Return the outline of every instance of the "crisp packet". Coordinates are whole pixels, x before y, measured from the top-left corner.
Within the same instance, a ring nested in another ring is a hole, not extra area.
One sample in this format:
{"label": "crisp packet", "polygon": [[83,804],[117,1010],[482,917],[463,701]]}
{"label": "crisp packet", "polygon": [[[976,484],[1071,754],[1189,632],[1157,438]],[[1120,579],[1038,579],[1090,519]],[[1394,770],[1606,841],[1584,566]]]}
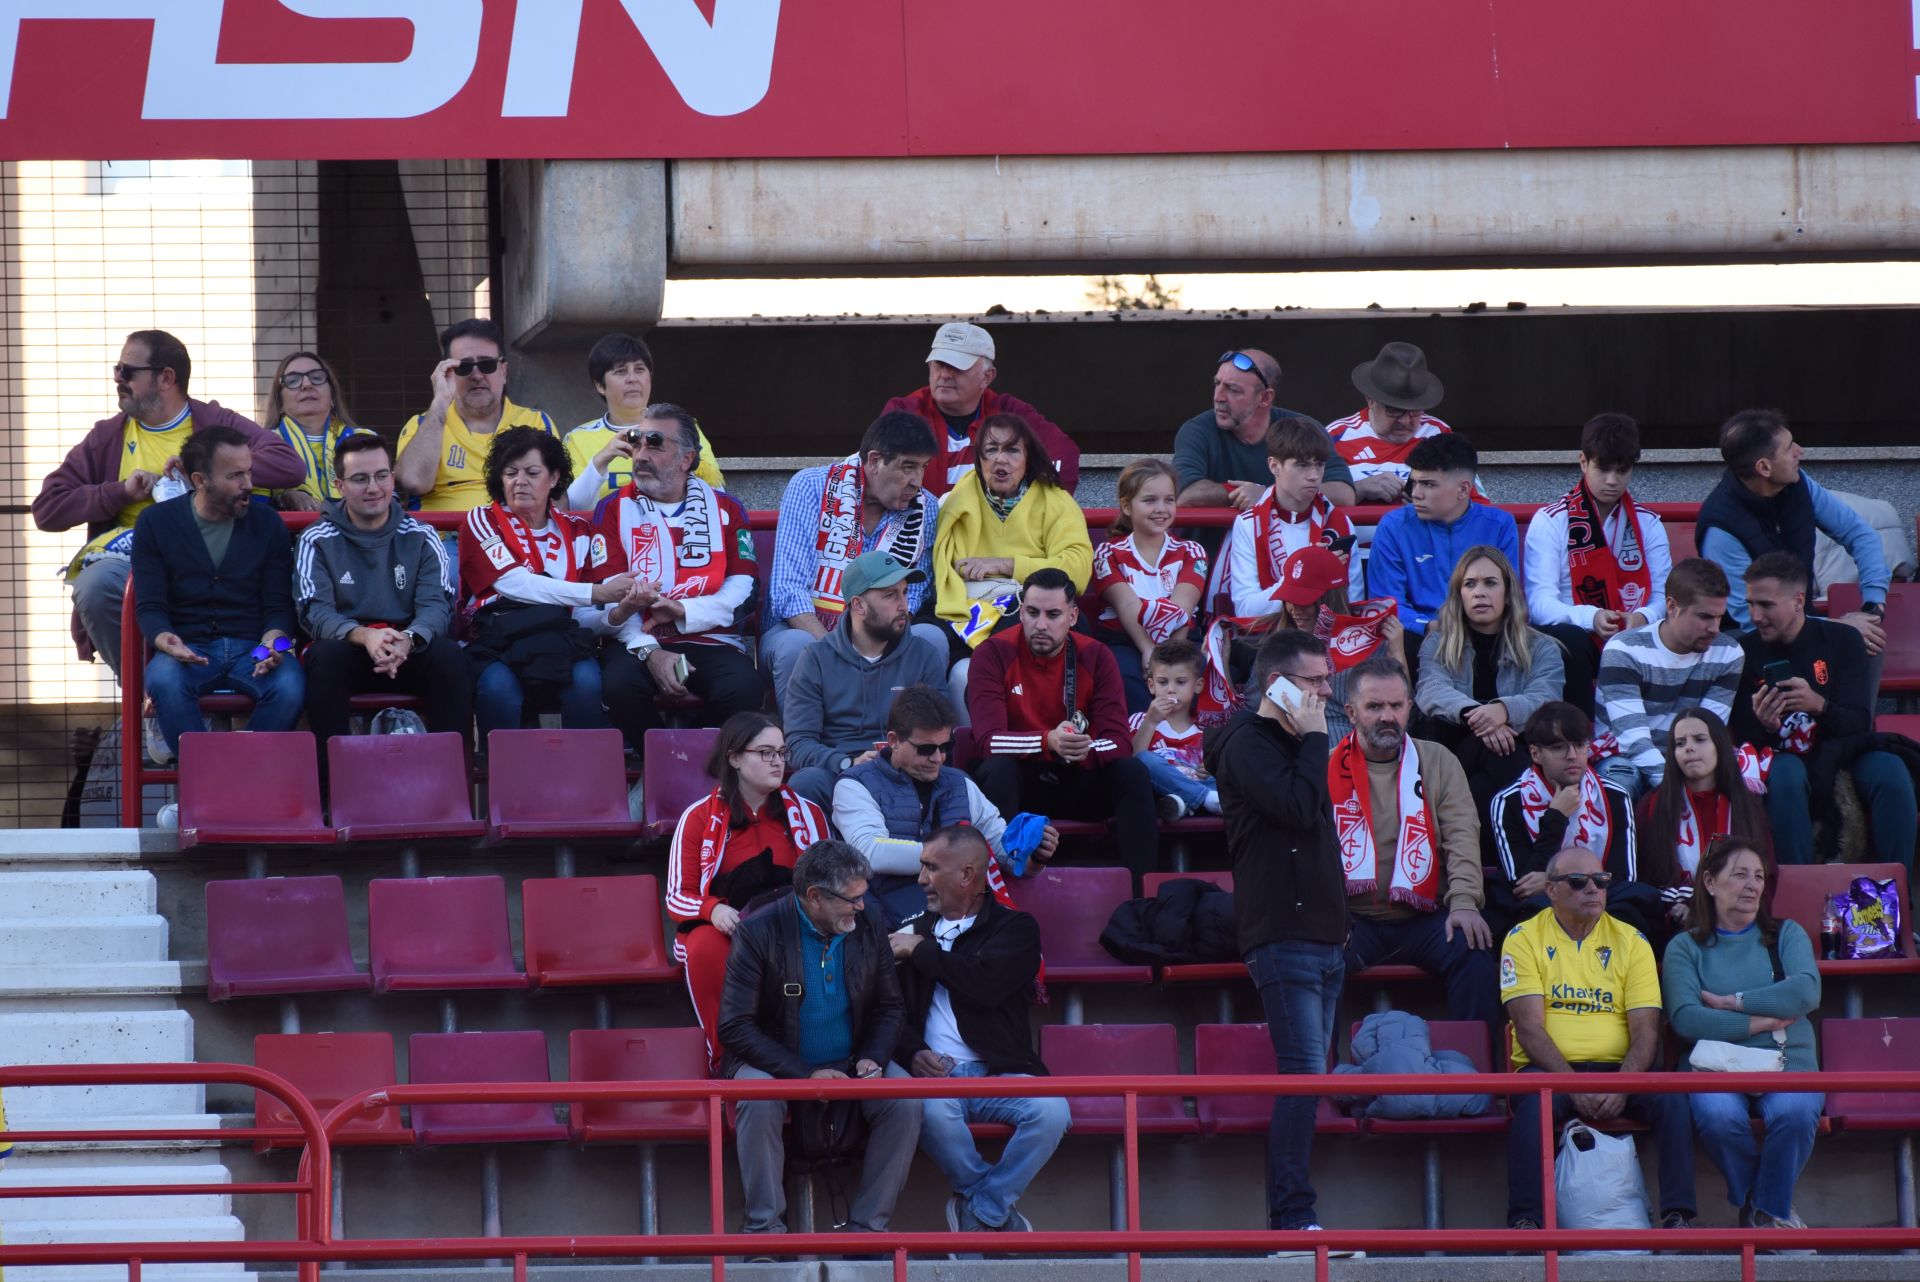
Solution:
{"label": "crisp packet", "polygon": [[1850,959],[1872,959],[1904,956],[1901,908],[1896,885],[1892,880],[1880,881],[1864,876],[1853,879],[1847,890],[1831,897],[1830,910],[1839,927],[1838,956]]}

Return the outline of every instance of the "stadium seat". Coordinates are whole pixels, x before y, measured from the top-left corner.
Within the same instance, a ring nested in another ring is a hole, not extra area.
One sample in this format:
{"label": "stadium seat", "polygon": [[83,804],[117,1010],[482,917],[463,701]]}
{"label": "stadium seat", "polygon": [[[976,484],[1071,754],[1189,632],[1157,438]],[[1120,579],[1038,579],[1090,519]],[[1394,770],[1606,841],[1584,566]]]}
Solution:
{"label": "stadium seat", "polygon": [[663,937],[661,900],[656,877],[648,875],[524,880],[522,887],[522,922],[527,975],[535,987],[669,982],[679,979],[680,969],[668,952]]}
{"label": "stadium seat", "polygon": [[1663,528],[1668,538],[1672,562],[1676,563],[1682,560],[1698,557],[1696,534],[1696,522],[1662,521]]}
{"label": "stadium seat", "polygon": [[[1195,1027],[1195,1075],[1273,1075],[1277,1063],[1266,1023],[1249,1024],[1200,1024]],[[1265,1134],[1270,1126],[1273,1096],[1201,1095],[1196,1098],[1199,1128],[1202,1135],[1239,1134]],[[1327,1097],[1318,1097],[1315,1121],[1315,1134],[1354,1135],[1360,1130],[1358,1120],[1338,1114]]]}
{"label": "stadium seat", "polygon": [[369,950],[375,992],[419,990],[525,989],[529,978],[515,965],[509,929],[505,885],[499,876],[374,879],[369,886]]}
{"label": "stadium seat", "polygon": [[[1852,976],[1920,973],[1920,958],[1914,957],[1912,907],[1905,867],[1894,863],[1871,864],[1779,865],[1773,904],[1774,915],[1799,922],[1818,952],[1821,935],[1826,897],[1844,891],[1854,878],[1864,876],[1895,882],[1903,914],[1903,956],[1884,959],[1844,960],[1819,960],[1818,965],[1822,976]],[[1859,1014],[1850,1008],[1849,1015]]]}
{"label": "stadium seat", "polygon": [[1875,728],[1877,732],[1899,734],[1920,742],[1920,715],[1912,714],[1883,714],[1876,717]]}
{"label": "stadium seat", "polygon": [[[697,1027],[670,1028],[575,1030],[569,1036],[569,1077],[574,1082],[702,1080],[709,1076],[704,1032]],[[575,1102],[570,1106],[569,1133],[576,1142],[706,1140],[710,1122],[706,1100],[671,1101]]]}
{"label": "stadium seat", "polygon": [[331,843],[337,838],[333,828],[324,823],[320,800],[314,735],[305,731],[278,732],[190,732],[180,737],[178,841],[182,850],[202,843],[258,845]]}
{"label": "stadium seat", "polygon": [[488,785],[489,837],[495,841],[529,839],[558,841],[635,839],[641,831],[628,812],[623,742],[618,730],[500,730],[488,735]]}
{"label": "stadium seat", "polygon": [[[254,1066],[283,1077],[306,1096],[323,1117],[340,1102],[370,1089],[382,1089],[397,1084],[392,1034],[382,1031],[354,1033],[269,1034],[257,1035],[254,1042]],[[415,1140],[411,1130],[403,1126],[398,1105],[353,1114],[335,1133],[335,1142],[344,1145],[409,1144]],[[266,1092],[256,1092],[255,1127],[283,1130],[285,1135],[256,1141],[256,1149],[299,1146],[305,1142],[291,1109]]]}
{"label": "stadium seat", "polygon": [[372,977],[356,968],[351,953],[342,883],[338,876],[319,876],[208,881],[205,888],[209,1000],[218,1002],[240,997],[340,991],[369,991]]}
{"label": "stadium seat", "polygon": [[472,816],[469,772],[461,736],[453,733],[432,734],[335,736],[327,744],[333,825],[342,841],[414,841],[471,839],[485,835],[486,825]]}
{"label": "stadium seat", "polygon": [[[1882,658],[1881,692],[1910,697],[1920,691],[1920,584],[1896,582],[1890,585],[1883,622],[1887,642]],[[1859,583],[1836,583],[1828,586],[1828,615],[1836,617],[1859,610],[1862,600]]]}
{"label": "stadium seat", "polygon": [[[1148,984],[1154,975],[1151,966],[1126,964],[1115,960],[1098,941],[1115,907],[1132,896],[1131,873],[1122,867],[1060,867],[1050,865],[1014,883],[1011,889],[1021,909],[1034,917],[1039,925],[1046,977],[1048,984]],[[1083,1022],[1081,993],[1068,992],[1066,1019],[1070,1025]]]}
{"label": "stadium seat", "polygon": [[[1175,1028],[1169,1024],[1106,1025],[1046,1025],[1041,1028],[1040,1055],[1053,1076],[1176,1076],[1181,1074]],[[1138,1128],[1142,1134],[1193,1134],[1198,1130],[1195,1120],[1188,1116],[1181,1096],[1139,1096],[1137,1103]],[[1074,1133],[1111,1135],[1121,1133],[1124,1126],[1124,1099],[1117,1097],[1076,1097],[1070,1101]]]}
{"label": "stadium seat", "polygon": [[[1467,1117],[1416,1119],[1365,1118],[1361,1124],[1366,1135],[1419,1136],[1423,1140],[1422,1166],[1423,1182],[1423,1228],[1444,1229],[1444,1182],[1440,1137],[1451,1135],[1502,1135],[1508,1128],[1505,1097],[1493,1096],[1485,1113]],[[1477,1073],[1492,1072],[1487,1027],[1478,1021],[1427,1021],[1432,1050],[1453,1050],[1465,1055]],[[1349,1031],[1349,1046],[1360,1025],[1356,1022]]]}
{"label": "stadium seat", "polygon": [[[545,1035],[537,1030],[522,1031],[415,1034],[409,1038],[409,1083],[416,1085],[447,1083],[550,1082]],[[567,1129],[557,1121],[552,1103],[530,1102],[493,1104],[414,1104],[411,1108],[414,1134],[422,1144],[518,1142],[567,1139]]]}
{"label": "stadium seat", "polygon": [[670,837],[687,807],[711,794],[717,782],[706,773],[706,765],[718,741],[719,729],[655,729],[645,732],[642,768],[643,792],[642,835],[647,841]]}
{"label": "stadium seat", "polygon": [[[1829,1016],[1820,1020],[1821,1066],[1829,1072],[1920,1072],[1920,1018],[1841,1018]],[[1826,1112],[1836,1130],[1920,1131],[1920,1092],[1840,1092],[1827,1094]]]}

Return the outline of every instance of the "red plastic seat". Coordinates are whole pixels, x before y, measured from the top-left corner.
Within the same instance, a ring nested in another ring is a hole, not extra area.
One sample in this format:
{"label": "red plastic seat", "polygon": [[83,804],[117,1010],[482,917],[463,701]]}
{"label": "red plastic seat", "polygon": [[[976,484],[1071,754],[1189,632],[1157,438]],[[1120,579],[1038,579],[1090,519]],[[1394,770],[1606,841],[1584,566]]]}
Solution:
{"label": "red plastic seat", "polygon": [[1875,719],[1875,729],[1880,732],[1900,734],[1920,742],[1920,715],[1910,714],[1882,714]]}
{"label": "red plastic seat", "polygon": [[678,980],[681,970],[667,951],[663,936],[661,900],[656,877],[648,875],[524,880],[522,887],[522,921],[527,973],[534,987],[667,982]]}
{"label": "red plastic seat", "polygon": [[[531,1083],[551,1081],[544,1033],[531,1031],[413,1034],[409,1039],[409,1082],[415,1085],[445,1083]],[[552,1103],[530,1102],[489,1104],[414,1104],[411,1108],[414,1134],[422,1144],[471,1143],[565,1140],[568,1130],[557,1121]]]}
{"label": "red plastic seat", "polygon": [[1909,895],[1905,867],[1895,863],[1859,864],[1779,865],[1773,904],[1774,915],[1798,922],[1818,949],[1827,897],[1845,890],[1854,878],[1863,876],[1895,881],[1903,915],[1903,950],[1907,955],[1888,959],[1819,960],[1820,974],[1841,976],[1920,973],[1920,959],[1911,955],[1914,950],[1911,937],[1913,902]]}
{"label": "red plastic seat", "polygon": [[238,997],[338,991],[369,991],[372,977],[356,968],[351,953],[342,883],[338,876],[208,881],[205,890],[209,1001],[223,1001]]}
{"label": "red plastic seat", "polygon": [[[1195,1075],[1272,1076],[1277,1063],[1266,1023],[1250,1024],[1203,1024],[1195,1026]],[[1271,1122],[1273,1096],[1203,1095],[1196,1097],[1199,1127],[1203,1135],[1266,1133]],[[1359,1129],[1358,1120],[1338,1114],[1327,1097],[1320,1096],[1316,1108],[1315,1129],[1318,1134],[1356,1134]]]}
{"label": "red plastic seat", "polygon": [[[1041,1029],[1040,1054],[1052,1075],[1116,1077],[1171,1076],[1180,1074],[1176,1034],[1172,1024],[1112,1025],[1080,1025],[1048,1024]],[[1172,1096],[1139,1096],[1136,1116],[1142,1134],[1189,1134],[1197,1132],[1196,1121],[1187,1115],[1183,1098]],[[1083,1134],[1118,1134],[1124,1130],[1124,1100],[1120,1097],[1075,1097],[1070,1102],[1073,1131]]]}
{"label": "red plastic seat", "polygon": [[[1416,1119],[1365,1119],[1365,1128],[1369,1134],[1426,1135],[1492,1133],[1504,1132],[1508,1125],[1503,1096],[1493,1096],[1487,1112],[1467,1117]],[[1493,1072],[1487,1026],[1479,1021],[1434,1021],[1427,1022],[1432,1049],[1456,1051],[1466,1056],[1477,1073]],[[1349,1046],[1360,1025],[1357,1021],[1350,1028]]]}
{"label": "red plastic seat", "polygon": [[[1890,585],[1882,621],[1886,638],[1881,679],[1882,693],[1920,693],[1920,584],[1896,582]],[[1859,583],[1835,583],[1828,586],[1828,611],[1831,618],[1858,611],[1862,598]]]}
{"label": "red plastic seat", "polygon": [[505,885],[499,876],[372,880],[369,889],[369,951],[375,991],[511,989],[528,988],[528,978],[515,963],[509,930]]}
{"label": "red plastic seat", "polygon": [[1098,942],[1115,907],[1132,897],[1131,874],[1125,868],[1049,866],[1015,883],[1012,890],[1022,910],[1032,915],[1038,922],[1048,982],[1144,984],[1152,981],[1152,967],[1118,962]]}
{"label": "red plastic seat", "polygon": [[[1159,967],[1162,983],[1229,982],[1249,978],[1243,961],[1225,962],[1180,964]],[[1169,881],[1184,879],[1204,880],[1231,892],[1233,888],[1233,874],[1226,871],[1207,871],[1203,872],[1159,872],[1143,874],[1141,891],[1145,897],[1155,897],[1161,885]]]}
{"label": "red plastic seat", "polygon": [[623,744],[618,730],[501,730],[488,735],[489,830],[492,840],[536,839],[555,840],[618,840],[636,838],[642,829],[629,818]]}
{"label": "red plastic seat", "polygon": [[[1820,1021],[1822,1067],[1831,1072],[1914,1072],[1920,1069],[1920,1018],[1871,1018],[1849,1019],[1827,1016]],[[1920,1130],[1920,1092],[1828,1093],[1825,1110],[1834,1127],[1843,1130]]]}
{"label": "red plastic seat", "polygon": [[1669,542],[1671,558],[1674,564],[1684,559],[1698,558],[1696,530],[1697,522],[1687,521],[1663,521],[1662,525]]}
{"label": "red plastic seat", "polygon": [[650,729],[645,733],[642,769],[643,791],[642,837],[653,840],[670,837],[687,807],[712,793],[716,781],[706,773],[706,765],[719,739],[718,729]]}
{"label": "red plastic seat", "polygon": [[461,735],[448,734],[335,736],[328,743],[332,804],[331,819],[342,841],[414,841],[476,838],[485,834],[486,825],[472,816],[469,773]]}
{"label": "red plastic seat", "polygon": [[[256,1067],[278,1074],[300,1090],[323,1116],[341,1102],[366,1090],[387,1088],[397,1083],[392,1035],[385,1031],[356,1033],[266,1034],[255,1036],[254,1059]],[[412,1144],[414,1133],[402,1124],[398,1105],[354,1114],[335,1133],[337,1143],[345,1145]],[[304,1140],[290,1108],[272,1096],[256,1091],[255,1126],[285,1130],[286,1135],[256,1142],[257,1149],[300,1145]]]}
{"label": "red plastic seat", "polygon": [[179,755],[179,845],[183,849],[202,843],[263,845],[332,843],[336,838],[332,827],[324,823],[320,800],[314,735],[305,731],[277,732],[190,732],[181,736]]}
{"label": "red plastic seat", "polygon": [[[570,1080],[577,1082],[618,1081],[699,1081],[709,1077],[704,1033],[697,1027],[636,1029],[576,1030],[569,1035]],[[705,1140],[709,1129],[709,1112],[706,1100],[575,1102],[570,1106],[569,1133],[578,1142],[624,1141]]]}

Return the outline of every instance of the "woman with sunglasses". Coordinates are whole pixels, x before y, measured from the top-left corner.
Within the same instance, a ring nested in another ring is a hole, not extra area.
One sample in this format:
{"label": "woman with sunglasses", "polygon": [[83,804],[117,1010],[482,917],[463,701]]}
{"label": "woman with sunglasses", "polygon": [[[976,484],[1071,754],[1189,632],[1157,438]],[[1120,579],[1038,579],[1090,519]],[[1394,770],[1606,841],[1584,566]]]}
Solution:
{"label": "woman with sunglasses", "polygon": [[1750,747],[1736,747],[1725,723],[1710,709],[1695,706],[1682,708],[1674,717],[1668,739],[1664,780],[1643,804],[1639,832],[1640,869],[1643,880],[1660,891],[1669,929],[1676,931],[1691,927],[1696,874],[1709,843],[1723,836],[1739,837],[1761,852],[1771,877],[1773,860],[1769,827],[1762,797],[1765,787],[1762,756]]}
{"label": "woman with sunglasses", "polygon": [[[652,353],[644,341],[622,332],[601,337],[588,353],[587,368],[590,382],[606,407],[602,415],[570,429],[563,439],[574,477],[566,495],[567,507],[587,513],[630,481],[635,440],[650,402],[655,367]],[[696,423],[700,459],[693,473],[717,490],[725,490],[725,480],[711,445]]]}
{"label": "woman with sunglasses", "polygon": [[[1724,836],[1711,843],[1694,877],[1692,928],[1671,941],[1662,965],[1662,987],[1668,1019],[1684,1048],[1704,1042],[1724,1042],[1781,1055],[1786,1072],[1811,1073],[1819,1070],[1811,1016],[1820,1006],[1821,982],[1813,946],[1805,930],[1793,920],[1773,918],[1766,906],[1769,860],[1749,840]],[[1820,1093],[1773,1091],[1759,1094],[1699,1093],[1688,1095],[1696,1134],[1727,1183],[1729,1204],[1738,1208],[1742,1227],[1805,1228],[1794,1208],[1794,1188],[1811,1152],[1825,1097]],[[1756,1115],[1763,1122],[1763,1138],[1756,1138],[1751,1124]]]}
{"label": "woman with sunglasses", "polygon": [[785,738],[779,723],[765,712],[738,712],[724,723],[705,770],[718,784],[710,795],[686,808],[676,828],[668,856],[666,910],[677,926],[673,955],[684,963],[689,991],[707,1042],[711,1067],[719,1065],[718,1014],[732,937],[744,912],[763,894],[792,888],[792,869],[802,850],[831,835],[824,810],[783,786],[787,761]]}
{"label": "woman with sunglasses", "polygon": [[283,358],[275,371],[267,398],[265,422],[306,463],[306,477],[301,486],[275,494],[276,506],[287,511],[319,511],[323,503],[341,498],[333,477],[334,450],[340,438],[366,429],[355,426],[334,368],[321,356],[303,349]]}

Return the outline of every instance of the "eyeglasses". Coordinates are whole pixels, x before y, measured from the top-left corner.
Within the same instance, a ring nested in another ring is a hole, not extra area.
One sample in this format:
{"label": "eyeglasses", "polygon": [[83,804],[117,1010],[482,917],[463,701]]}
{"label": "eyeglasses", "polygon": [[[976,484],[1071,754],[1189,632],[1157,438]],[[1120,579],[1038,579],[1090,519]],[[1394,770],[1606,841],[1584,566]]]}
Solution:
{"label": "eyeglasses", "polygon": [[865,899],[865,895],[849,897],[827,887],[823,885],[818,885],[812,888],[817,889],[824,894],[855,908],[863,908]]}
{"label": "eyeglasses", "polygon": [[767,765],[786,763],[791,755],[786,747],[776,748],[764,747],[751,747],[744,750],[746,754],[756,755]]}
{"label": "eyeglasses", "polygon": [[1243,352],[1235,350],[1223,353],[1217,360],[1216,364],[1231,364],[1235,369],[1253,374],[1264,388],[1270,387],[1267,377],[1254,360]]}
{"label": "eyeglasses", "polygon": [[483,375],[492,375],[504,362],[502,358],[467,358],[454,365],[451,372],[460,377],[468,377],[476,371]]}
{"label": "eyeglasses", "polygon": [[938,754],[951,758],[955,747],[955,740],[950,738],[942,742],[930,743],[909,742],[902,746],[910,747],[923,759],[930,758]]}
{"label": "eyeglasses", "polygon": [[112,372],[116,380],[122,382],[129,382],[134,374],[149,371],[156,372],[167,367],[148,365],[134,365],[123,363],[117,363],[112,366]]}
{"label": "eyeglasses", "polygon": [[359,488],[364,488],[375,485],[383,485],[390,481],[393,474],[391,469],[384,469],[372,474],[358,473],[343,478],[345,484]]}
{"label": "eyeglasses", "polygon": [[1576,891],[1586,890],[1590,881],[1597,889],[1604,890],[1609,887],[1613,879],[1613,874],[1603,872],[1591,874],[1561,874],[1548,877],[1549,882],[1563,882]]}
{"label": "eyeglasses", "polygon": [[312,370],[285,372],[280,379],[281,385],[288,390],[299,388],[303,383],[316,387],[323,387],[329,384],[330,378],[325,370],[316,368]]}
{"label": "eyeglasses", "polygon": [[[631,429],[623,433],[623,438],[629,444],[652,450],[661,450],[668,444],[670,439],[665,433],[658,431],[642,431],[638,429]],[[671,441],[677,447],[681,444],[676,438]]]}
{"label": "eyeglasses", "polygon": [[1418,420],[1424,412],[1417,409],[1403,409],[1380,404],[1378,408],[1381,415],[1388,420],[1397,421]]}

